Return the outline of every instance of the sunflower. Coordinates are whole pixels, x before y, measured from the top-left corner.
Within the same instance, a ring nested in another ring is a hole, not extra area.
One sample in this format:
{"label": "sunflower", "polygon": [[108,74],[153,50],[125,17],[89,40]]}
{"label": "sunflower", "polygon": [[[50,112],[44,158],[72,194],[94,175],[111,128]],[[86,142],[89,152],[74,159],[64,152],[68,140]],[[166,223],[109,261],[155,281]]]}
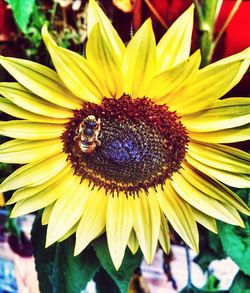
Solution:
{"label": "sunflower", "polygon": [[88,38],[85,57],[58,46],[49,34],[45,25],[42,31],[44,41],[50,54],[56,71],[34,62],[15,58],[1,57],[0,63],[18,82],[0,82],[0,109],[18,119],[0,123],[0,133],[14,139],[0,145],[0,161],[9,163],[24,164],[1,183],[0,191],[16,190],[7,204],[15,204],[10,216],[15,217],[44,208],[42,216],[42,225],[48,225],[46,247],[76,233],[75,255],[79,254],[94,239],[106,231],[109,250],[115,267],[119,270],[127,245],[134,254],[140,247],[146,259],[150,264],[159,243],[166,252],[170,250],[169,224],[191,248],[197,251],[199,239],[197,222],[216,233],[216,219],[235,225],[245,226],[238,212],[250,215],[249,209],[239,197],[222,183],[239,188],[249,187],[249,154],[224,144],[243,141],[249,139],[249,98],[234,97],[225,99],[219,99],[238,83],[248,68],[250,61],[249,49],[199,70],[201,58],[199,50],[190,56],[190,49],[194,7],[192,6],[176,20],[156,46],[151,20],[145,21],[126,47],[104,13],[94,0],[90,0],[88,7]]}

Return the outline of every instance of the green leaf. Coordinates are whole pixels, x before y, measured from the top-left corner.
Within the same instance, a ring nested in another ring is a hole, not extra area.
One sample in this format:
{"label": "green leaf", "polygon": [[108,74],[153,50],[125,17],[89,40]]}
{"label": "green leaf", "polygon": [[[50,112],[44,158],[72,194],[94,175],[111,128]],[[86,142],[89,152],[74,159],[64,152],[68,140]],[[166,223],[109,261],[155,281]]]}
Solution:
{"label": "green leaf", "polygon": [[95,284],[96,282],[96,287],[97,293],[120,293],[120,291],[113,279],[110,276],[105,270],[101,268],[94,278]]}
{"label": "green leaf", "polygon": [[[232,259],[240,268],[246,275],[250,275],[250,264],[249,266],[250,260],[250,218],[244,215],[242,215],[246,228],[242,228],[234,226],[217,221],[218,227],[218,234],[221,240],[222,245],[224,250],[226,254],[232,258]],[[248,205],[250,205],[250,190],[246,188],[244,189],[236,190],[236,192],[244,201],[248,201]]]}
{"label": "green leaf", "polygon": [[231,292],[229,293],[250,293],[250,277],[246,276],[243,272],[239,271],[237,275],[235,277],[229,291]]}
{"label": "green leaf", "polygon": [[79,256],[73,257],[74,240],[73,237],[66,240],[61,243],[57,243],[46,249],[45,248],[46,228],[41,225],[41,216],[38,215],[34,223],[32,231],[32,242],[34,249],[35,263],[38,274],[39,286],[41,293],[59,293],[63,292],[72,293],[80,293],[85,288],[87,284],[94,276],[101,266],[91,246],[87,247]]}
{"label": "green leaf", "polygon": [[[208,293],[212,292],[221,293],[225,293],[229,291],[219,290],[215,290],[217,291],[211,290],[213,291],[207,290],[205,290],[194,287],[196,286],[190,285],[186,287],[179,292],[180,293]],[[242,292],[237,292],[240,293]]]}
{"label": "green leaf", "polygon": [[223,248],[227,255],[231,257],[232,259],[240,268],[245,274],[250,275],[250,222],[249,218],[245,217],[244,216],[246,228],[242,228],[223,223],[218,221],[218,228],[219,234],[223,247]]}
{"label": "green leaf", "polygon": [[224,252],[221,240],[218,234],[216,234],[209,232],[208,237],[209,243],[209,247],[218,255],[217,259],[227,258],[227,254]]}
{"label": "green leaf", "polygon": [[122,293],[127,293],[130,281],[135,269],[139,266],[142,260],[142,253],[139,251],[133,256],[129,249],[126,250],[122,265],[117,272],[114,266],[108,249],[105,235],[92,242],[92,244],[101,264],[101,265],[105,270],[112,278]]}
{"label": "green leaf", "polygon": [[219,290],[220,285],[220,281],[216,276],[212,275],[208,275],[207,281],[205,285],[204,285],[202,289],[205,290],[209,291],[210,292],[217,292],[218,288]]}
{"label": "green leaf", "polygon": [[17,24],[20,30],[24,33],[28,32],[27,31],[27,26],[35,4],[35,0],[5,0],[10,6],[13,12],[14,17]]}

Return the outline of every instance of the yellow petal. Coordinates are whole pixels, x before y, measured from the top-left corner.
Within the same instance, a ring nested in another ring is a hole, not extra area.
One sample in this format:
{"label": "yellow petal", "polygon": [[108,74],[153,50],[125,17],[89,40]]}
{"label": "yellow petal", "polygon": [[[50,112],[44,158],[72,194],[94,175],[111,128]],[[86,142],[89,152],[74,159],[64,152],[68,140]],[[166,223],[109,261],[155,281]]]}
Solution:
{"label": "yellow petal", "polygon": [[91,190],[88,185],[88,181],[83,181],[80,185],[80,177],[73,176],[73,171],[69,175],[65,183],[67,187],[62,188],[60,195],[54,206],[49,220],[47,234],[46,243],[46,247],[47,247],[57,241],[71,229],[79,220],[85,207],[85,203],[89,196],[90,196]]}
{"label": "yellow petal", "polygon": [[86,59],[78,54],[74,52],[57,46],[49,34],[47,30],[47,26],[43,26],[42,33],[43,39],[49,52],[57,72],[61,79],[70,91],[76,96],[85,101],[99,103],[102,97],[102,88],[95,75],[95,74],[88,64]]}
{"label": "yellow petal", "polygon": [[250,186],[250,176],[249,176],[242,174],[238,174],[225,171],[214,168],[204,164],[196,160],[189,156],[186,156],[188,163],[207,175],[212,177],[230,186],[240,188],[249,188]]}
{"label": "yellow petal", "polygon": [[242,126],[234,128],[210,132],[189,132],[189,137],[195,140],[204,142],[213,143],[230,143],[244,141],[249,140],[250,134],[250,124],[247,124]]}
{"label": "yellow petal", "polygon": [[62,191],[66,188],[68,187],[67,182],[69,175],[74,176],[69,172],[65,174],[46,187],[46,188],[38,192],[32,196],[19,201],[16,203],[11,213],[11,217],[18,217],[35,211],[43,208],[49,205],[57,200],[63,194]]}
{"label": "yellow petal", "polygon": [[81,105],[78,100],[78,99],[73,96],[62,83],[56,72],[55,72],[47,67],[37,63],[27,60],[0,56],[0,64],[21,84],[35,94],[39,93],[42,98],[58,105],[64,107],[71,109],[79,108]]}
{"label": "yellow petal", "polygon": [[133,255],[136,254],[137,250],[138,252],[139,247],[139,243],[136,236],[135,231],[132,229],[130,234],[128,242],[128,246],[131,251]]}
{"label": "yellow petal", "polygon": [[20,200],[26,199],[32,196],[41,192],[51,185],[55,182],[62,178],[66,174],[70,172],[71,167],[70,163],[63,168],[63,169],[43,183],[40,184],[35,186],[27,187],[20,188],[14,192],[12,196],[8,201],[6,204],[12,204]]}
{"label": "yellow petal", "polygon": [[199,210],[193,207],[191,207],[193,213],[196,221],[212,232],[217,234],[218,232],[218,231],[215,219],[203,213]]}
{"label": "yellow petal", "polygon": [[32,112],[38,114],[50,117],[57,118],[69,118],[73,116],[72,110],[68,109],[62,107],[49,102],[35,95],[21,85],[21,84],[14,82],[0,82],[0,93],[6,98],[15,104],[24,109]]}
{"label": "yellow petal", "polygon": [[73,227],[66,232],[59,240],[58,238],[58,242],[61,242],[65,240],[74,234],[76,231],[78,223],[76,223]]}
{"label": "yellow petal", "polygon": [[171,96],[168,96],[168,104],[171,110],[177,110],[179,114],[183,115],[188,114],[194,113],[201,110],[206,109],[236,85],[241,79],[245,73],[249,66],[250,60],[246,60],[238,60],[227,64],[209,65],[199,71],[195,78],[185,85],[178,91]]}
{"label": "yellow petal", "polygon": [[223,203],[228,203],[241,212],[245,214],[250,215],[250,210],[243,200],[228,188],[216,180],[209,177],[203,174],[196,170],[187,163],[183,163],[180,172],[185,179],[202,192],[211,197]]}
{"label": "yellow petal", "polygon": [[156,50],[155,39],[152,27],[151,19],[147,19],[136,33],[129,43],[126,49],[124,56],[122,69],[123,69],[124,78],[124,82],[125,92],[135,98],[144,96],[147,94],[146,90],[150,81],[155,74],[156,66]]}
{"label": "yellow petal", "polygon": [[206,132],[237,127],[245,124],[250,123],[250,98],[230,98],[226,99],[217,101],[207,109],[200,111],[190,115],[186,115],[181,118],[182,122],[188,130],[196,132]]}
{"label": "yellow petal", "polygon": [[102,34],[98,23],[92,30],[87,43],[86,50],[87,59],[97,73],[101,73],[99,79],[101,78],[102,82],[107,89],[103,92],[103,96],[108,97],[115,97],[119,98],[124,92],[123,87],[123,79],[121,69],[121,62],[115,54],[114,49],[110,50],[106,40]]}
{"label": "yellow petal", "polygon": [[12,140],[0,145],[0,161],[2,162],[18,164],[24,164],[40,160],[47,157],[51,157],[54,153],[55,154],[62,152],[63,147],[62,142],[58,139],[54,139],[38,141],[28,141],[17,139]]}
{"label": "yellow petal", "polygon": [[46,207],[45,207],[43,212],[41,221],[42,225],[47,225],[49,221],[49,218],[51,214],[52,210],[54,206],[54,203],[51,204]]}
{"label": "yellow petal", "polygon": [[246,152],[236,148],[225,145],[219,144],[204,144],[209,146],[211,146],[215,149],[217,149],[221,151],[232,155],[238,158],[243,160],[250,161],[250,154]]}
{"label": "yellow petal", "polygon": [[230,62],[237,61],[237,60],[250,58],[250,47],[249,47],[244,50],[240,52],[225,58],[221,59],[218,61],[212,64],[216,65],[215,66],[219,64],[228,64]]}
{"label": "yellow petal", "polygon": [[192,56],[179,64],[175,67],[161,73],[154,77],[150,82],[146,91],[147,93],[147,97],[153,98],[155,102],[157,101],[174,91],[176,91],[191,79],[192,79],[195,74],[197,74],[201,59],[200,51],[198,49]]}
{"label": "yellow petal", "polygon": [[5,202],[5,201],[4,197],[2,193],[0,193],[0,207],[3,206],[4,206]]}
{"label": "yellow petal", "polygon": [[130,234],[132,229],[133,221],[133,215],[131,205],[131,201],[134,199],[128,198],[123,193],[118,196],[109,196],[106,217],[106,229],[108,245],[111,257],[115,267],[117,271],[118,270],[122,262]]}
{"label": "yellow petal", "polygon": [[227,203],[222,203],[208,196],[198,189],[185,179],[182,175],[175,173],[173,177],[171,184],[179,195],[187,202],[194,207],[204,213],[210,216],[230,224],[242,226],[242,220],[240,219],[238,214],[234,208],[229,209]]}
{"label": "yellow petal", "polygon": [[88,36],[89,36],[93,28],[96,24],[100,24],[100,28],[103,36],[111,50],[115,52],[116,56],[121,60],[122,57],[125,50],[125,47],[123,43],[115,29],[113,27],[108,18],[96,2],[95,0],[90,0],[89,3],[87,14],[87,28]]}
{"label": "yellow petal", "polygon": [[102,189],[97,191],[93,190],[87,200],[84,207],[81,218],[77,227],[76,234],[76,242],[75,246],[74,255],[77,255],[83,251],[91,241],[99,236],[104,230],[106,223],[106,215],[107,201],[108,199],[106,193],[105,195],[105,190]]}
{"label": "yellow petal", "polygon": [[34,140],[49,139],[53,138],[60,137],[64,130],[64,125],[59,124],[45,123],[34,122],[18,120],[11,120],[13,121],[1,122],[0,123],[0,134],[6,136],[14,138],[23,139]]}
{"label": "yellow petal", "polygon": [[66,166],[66,155],[62,153],[46,159],[45,160],[34,162],[21,167],[15,171],[9,176],[4,180],[0,186],[0,190],[3,192],[20,188],[21,187],[33,185],[37,185],[42,183],[54,176]]}
{"label": "yellow petal", "polygon": [[[221,150],[219,144],[203,144],[192,142],[190,142],[188,147],[189,151],[189,155],[196,160],[211,167],[235,173],[250,174],[250,169],[249,165],[250,161],[250,154],[245,153],[244,157],[239,157],[234,154],[232,148],[228,148],[226,147]],[[248,160],[244,159],[248,154]]]}
{"label": "yellow petal", "polygon": [[161,209],[171,224],[174,229],[181,237],[194,251],[198,251],[200,249],[198,248],[199,238],[198,231],[194,216],[190,207],[185,201],[180,198],[170,184],[167,181],[164,187],[164,192],[158,187],[157,194],[157,198],[159,202]]}
{"label": "yellow petal", "polygon": [[146,193],[142,193],[137,197],[133,198],[133,215],[134,221],[133,226],[141,249],[144,255],[147,262],[150,263],[152,262],[157,246],[160,230],[161,221],[159,205],[157,200],[156,195],[153,190],[150,190],[148,196]]}
{"label": "yellow petal", "polygon": [[168,225],[167,220],[163,214],[162,212],[161,219],[161,224],[159,238],[159,242],[162,248],[167,255],[170,251],[170,236],[169,229]]}
{"label": "yellow petal", "polygon": [[26,110],[23,109],[17,106],[7,99],[5,98],[1,98],[0,96],[0,111],[2,111],[14,117],[16,117],[22,119],[27,119],[36,122],[40,122],[62,124],[67,122],[69,120],[67,119],[58,119],[35,114]]}
{"label": "yellow petal", "polygon": [[157,46],[158,62],[160,70],[163,71],[175,66],[186,59],[187,59],[190,53],[192,32],[193,26],[194,9],[194,5],[191,5],[189,9],[187,10],[175,21],[162,38]]}

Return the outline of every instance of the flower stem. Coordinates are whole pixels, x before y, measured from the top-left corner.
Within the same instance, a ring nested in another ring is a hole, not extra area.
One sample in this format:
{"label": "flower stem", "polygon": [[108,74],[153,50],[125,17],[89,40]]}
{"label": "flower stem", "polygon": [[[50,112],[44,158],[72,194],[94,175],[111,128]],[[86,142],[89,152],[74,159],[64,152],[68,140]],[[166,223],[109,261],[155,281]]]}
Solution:
{"label": "flower stem", "polygon": [[200,35],[199,40],[202,58],[201,68],[207,65],[211,62],[211,60],[213,52],[213,39],[214,25],[216,12],[217,10],[218,0],[204,0],[201,5],[199,1],[197,0],[193,0],[196,9],[198,20],[198,27]]}
{"label": "flower stem", "polygon": [[189,248],[186,244],[185,247],[186,258],[187,266],[187,287],[190,288],[192,284],[191,273],[191,262],[190,257]]}

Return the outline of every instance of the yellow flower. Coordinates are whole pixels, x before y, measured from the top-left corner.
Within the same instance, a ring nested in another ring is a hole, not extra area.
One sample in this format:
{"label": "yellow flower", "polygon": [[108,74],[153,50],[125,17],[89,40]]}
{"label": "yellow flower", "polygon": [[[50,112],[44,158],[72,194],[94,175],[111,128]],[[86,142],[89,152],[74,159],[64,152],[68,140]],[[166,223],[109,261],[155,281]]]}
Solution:
{"label": "yellow flower", "polygon": [[7,204],[16,203],[11,215],[15,217],[44,208],[41,224],[48,225],[46,246],[76,234],[75,255],[79,254],[91,241],[106,231],[109,249],[114,265],[118,269],[121,264],[127,245],[134,254],[139,246],[148,262],[152,262],[158,243],[169,252],[169,235],[168,222],[192,249],[198,250],[198,238],[197,222],[217,233],[215,218],[234,225],[245,226],[238,212],[249,215],[249,209],[242,200],[222,183],[239,188],[249,187],[249,154],[224,144],[247,140],[249,136],[249,98],[238,98],[219,99],[242,79],[250,63],[250,49],[200,69],[200,51],[196,52],[189,57],[194,10],[192,6],[179,18],[156,45],[150,19],[146,21],[125,47],[108,19],[94,0],[90,0],[88,10],[88,40],[86,50],[86,58],[68,50],[57,46],[44,27],[43,37],[57,72],[31,61],[13,58],[1,57],[0,63],[18,82],[0,83],[0,110],[21,119],[0,123],[0,133],[14,139],[0,145],[0,160],[9,163],[25,164],[8,177],[1,185],[1,192],[16,190]]}

